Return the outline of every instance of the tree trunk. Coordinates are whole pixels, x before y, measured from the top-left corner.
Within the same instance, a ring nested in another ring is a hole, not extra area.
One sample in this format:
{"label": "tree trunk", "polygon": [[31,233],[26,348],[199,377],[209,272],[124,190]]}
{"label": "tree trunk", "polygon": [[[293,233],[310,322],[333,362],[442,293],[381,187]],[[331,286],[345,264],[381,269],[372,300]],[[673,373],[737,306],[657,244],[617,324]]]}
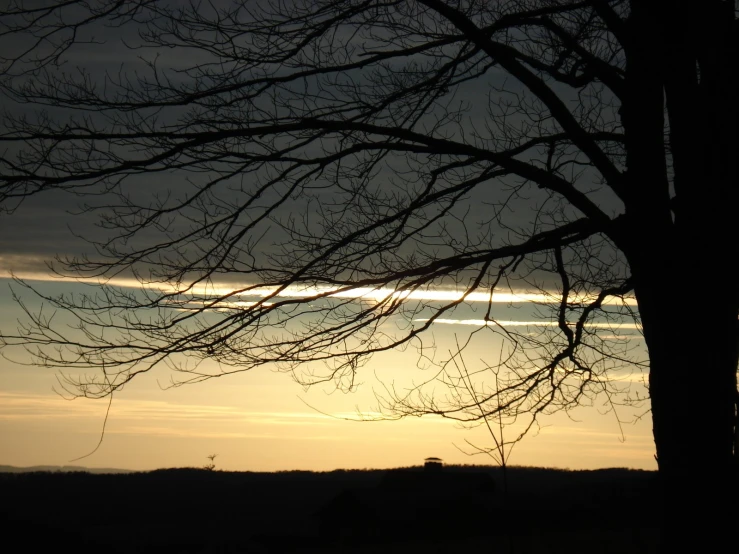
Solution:
{"label": "tree trunk", "polygon": [[[735,212],[739,197],[737,178],[737,26],[731,3],[709,0],[703,3],[632,2],[628,26],[626,85],[622,116],[626,137],[628,177],[624,234],[617,239],[629,261],[650,361],[649,381],[654,435],[662,489],[663,552],[694,551],[722,551],[735,546],[737,471],[735,455],[739,294],[733,265],[739,257]],[[674,197],[670,199],[667,169],[664,162],[664,131],[669,125]]]}
{"label": "tree trunk", "polygon": [[[721,299],[721,288],[704,302],[700,302],[702,289],[691,286],[692,269],[666,263],[664,257],[655,252],[654,259],[663,261],[648,268],[636,268],[636,290],[650,361],[649,381],[654,437],[661,482],[663,507],[663,552],[684,551],[687,543],[706,551],[720,551],[719,546],[735,542],[736,509],[732,511],[737,493],[737,472],[735,454],[737,375],[737,308],[732,290],[727,291],[729,298]],[[728,260],[717,259],[718,275],[731,275]]]}

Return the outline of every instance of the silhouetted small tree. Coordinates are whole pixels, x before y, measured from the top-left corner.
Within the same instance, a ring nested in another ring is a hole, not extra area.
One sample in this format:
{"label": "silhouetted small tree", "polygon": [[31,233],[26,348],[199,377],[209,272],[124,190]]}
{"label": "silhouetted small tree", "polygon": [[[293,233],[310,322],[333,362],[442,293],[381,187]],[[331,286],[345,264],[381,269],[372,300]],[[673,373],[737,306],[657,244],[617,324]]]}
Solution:
{"label": "silhouetted small tree", "polygon": [[208,458],[209,462],[209,463],[203,466],[203,469],[210,471],[214,471],[216,466],[214,462],[214,460],[217,456],[217,454],[212,454],[206,457]]}

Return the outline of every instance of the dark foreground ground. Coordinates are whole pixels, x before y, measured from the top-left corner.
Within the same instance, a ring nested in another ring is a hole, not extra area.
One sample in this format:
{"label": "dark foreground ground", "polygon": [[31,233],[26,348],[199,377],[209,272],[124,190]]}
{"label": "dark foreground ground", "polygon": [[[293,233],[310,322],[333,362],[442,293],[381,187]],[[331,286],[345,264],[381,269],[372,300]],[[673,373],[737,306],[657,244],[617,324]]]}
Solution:
{"label": "dark foreground ground", "polygon": [[104,474],[48,472],[0,473],[0,513],[3,537],[0,547],[3,551],[31,552],[192,554],[231,553],[460,553],[544,554],[549,553],[651,553],[657,551],[658,531],[654,522],[656,487],[654,472],[613,469],[590,471],[569,471],[519,467],[509,468],[509,495],[504,498],[501,469],[481,466],[449,467],[431,475],[420,468],[357,471],[257,473],[175,469],[125,474]]}

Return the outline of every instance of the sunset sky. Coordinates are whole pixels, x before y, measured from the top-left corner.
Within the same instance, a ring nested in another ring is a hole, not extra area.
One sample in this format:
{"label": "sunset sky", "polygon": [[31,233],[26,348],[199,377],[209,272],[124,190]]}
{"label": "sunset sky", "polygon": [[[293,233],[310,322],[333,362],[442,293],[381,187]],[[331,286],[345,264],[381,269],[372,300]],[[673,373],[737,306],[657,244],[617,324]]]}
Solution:
{"label": "sunset sky", "polygon": [[[422,464],[424,457],[438,456],[448,463],[495,463],[489,457],[466,455],[473,447],[490,448],[494,442],[484,425],[469,429],[439,415],[379,422],[378,401],[388,386],[403,390],[430,374],[415,348],[378,354],[359,370],[357,391],[344,393],[325,383],[304,390],[289,374],[267,367],[166,390],[173,375],[164,366],[139,376],[114,395],[102,443],[92,455],[101,437],[109,400],[65,399],[60,393],[57,370],[24,365],[32,360],[22,350],[10,348],[0,360],[0,466],[75,465],[143,470],[165,467],[205,465],[213,453],[218,469],[265,471],[299,469],[382,468]],[[81,199],[52,190],[25,200],[12,215],[0,214],[0,331],[13,335],[25,317],[10,288],[31,311],[43,309],[37,298],[11,279],[11,272],[51,296],[91,290],[87,284],[53,278],[45,264],[57,256],[96,255],[86,239],[100,238],[97,215],[77,209]],[[539,418],[539,425],[515,446],[508,463],[578,469],[607,467],[656,468],[648,403],[614,407],[603,394],[584,407]],[[424,220],[441,208],[437,204],[416,210],[409,226],[419,232],[397,249],[426,245],[432,258],[436,248],[463,251],[467,247],[445,241],[456,234],[479,249],[517,234],[519,228],[549,229],[580,216],[572,206],[561,207],[548,192],[515,176],[495,189],[484,180],[461,201],[428,239]],[[265,174],[261,169],[220,181],[207,172],[187,168],[177,175],[167,172],[131,177],[129,192],[146,206],[155,194],[175,190],[184,195],[210,178],[219,183],[207,200],[227,204],[234,198],[256,198],[271,209],[264,231],[267,254],[280,241],[266,233],[268,219],[299,220],[309,204],[342,212],[341,193],[312,180],[299,195],[282,182],[254,194]],[[84,65],[91,79],[106,83],[124,65],[131,71],[149,72],[138,51],[124,48],[124,40],[138,40],[136,27],[82,29],[79,36],[107,40],[79,45],[64,53],[69,67]],[[414,195],[423,178],[411,178],[428,170],[421,158],[399,155],[374,173],[366,207],[371,216],[397,208],[392,199]],[[478,293],[431,325],[423,340],[440,358],[483,326],[489,293]],[[541,319],[539,290],[499,290],[491,303],[491,316],[524,336],[557,326],[553,320]],[[478,78],[465,82],[450,96],[467,106],[460,109],[469,127],[459,134],[461,140],[493,109],[489,91],[505,85],[515,97],[523,89],[495,66]],[[624,208],[598,177],[578,163],[571,179],[609,218]],[[465,351],[464,362],[478,368],[498,361],[502,346],[492,329],[484,328]],[[629,348],[631,358],[643,361],[646,356],[640,330],[632,320],[613,325],[601,320],[592,326]],[[438,303],[452,300],[462,293],[449,287],[423,291],[406,302],[428,302],[429,309],[409,321],[392,317],[382,323],[396,328],[422,325]],[[181,68],[211,57],[166,48],[158,62],[172,71],[174,82],[182,78]],[[646,397],[645,374],[638,370],[612,372],[614,385],[628,390],[632,399]],[[351,302],[378,302],[394,290],[364,290],[343,295]],[[142,111],[143,126],[185,116],[177,103],[171,112],[158,110],[151,122]],[[491,189],[499,192],[506,223],[495,230]],[[596,244],[593,251],[604,255],[606,270],[622,268],[608,245]],[[265,297],[253,291],[249,296],[234,297],[232,307],[246,306]],[[517,435],[526,423],[522,418],[503,429],[506,441]],[[22,119],[33,108],[20,103],[7,109]],[[52,119],[75,112],[73,103],[62,110],[47,108]],[[118,275],[112,284],[131,290],[139,284]],[[616,118],[616,107],[606,102],[599,118]],[[219,371],[214,362],[205,361],[201,369],[212,374]],[[140,238],[144,242],[161,238],[147,228]],[[89,120],[104,125],[105,117],[93,112]],[[6,43],[22,49],[22,42],[11,36]],[[306,293],[287,289],[282,299]],[[322,147],[330,149],[335,138],[328,137]],[[234,283],[213,283],[227,291]],[[316,228],[305,222],[305,232],[310,235]],[[458,178],[450,171],[448,187]],[[59,314],[57,324],[71,323]],[[388,205],[375,206],[378,197]]]}
{"label": "sunset sky", "polygon": [[[66,400],[53,391],[59,389],[55,370],[21,366],[8,360],[0,360],[0,464],[20,466],[73,464],[143,470],[161,467],[205,465],[208,455],[217,453],[216,464],[221,469],[266,471],[295,469],[380,468],[419,464],[427,456],[439,456],[449,463],[495,463],[482,455],[471,457],[458,450],[473,451],[466,442],[489,448],[493,441],[483,428],[465,429],[455,422],[431,416],[393,421],[349,421],[343,418],[373,417],[377,403],[373,392],[382,392],[384,385],[417,370],[418,353],[412,349],[378,355],[360,370],[360,388],[348,395],[323,384],[304,391],[290,376],[265,368],[163,391],[172,375],[166,370],[140,376],[114,397],[103,442],[97,452],[81,460],[72,461],[91,452],[98,443],[108,403],[104,400]],[[655,468],[650,418],[645,406],[635,409],[620,408],[623,437],[614,413],[606,413],[605,405],[597,405],[542,418],[540,430],[524,438],[514,449],[508,463],[573,468],[624,467]],[[79,291],[81,284],[52,280],[41,264],[58,248],[60,253],[86,248],[84,244],[75,240],[66,226],[83,227],[88,223],[80,216],[65,216],[62,199],[50,196],[35,198],[13,216],[0,218],[0,263],[4,272],[0,285],[1,329],[9,332],[23,315],[11,296],[9,270],[50,293]],[[474,298],[462,311],[433,325],[434,341],[439,349],[479,327],[481,315]],[[501,297],[494,315],[511,327],[552,325],[535,317],[531,302],[536,296]],[[466,354],[466,360],[495,359],[499,353],[494,343],[482,341]],[[624,324],[617,332],[641,350],[642,338],[633,324]],[[637,372],[620,378],[632,384],[632,392],[644,394],[643,375]],[[13,284],[28,306],[35,306],[32,295]],[[505,430],[508,439],[516,434],[515,424]],[[28,359],[14,350],[12,356],[20,362]],[[448,298],[449,291],[437,294]]]}

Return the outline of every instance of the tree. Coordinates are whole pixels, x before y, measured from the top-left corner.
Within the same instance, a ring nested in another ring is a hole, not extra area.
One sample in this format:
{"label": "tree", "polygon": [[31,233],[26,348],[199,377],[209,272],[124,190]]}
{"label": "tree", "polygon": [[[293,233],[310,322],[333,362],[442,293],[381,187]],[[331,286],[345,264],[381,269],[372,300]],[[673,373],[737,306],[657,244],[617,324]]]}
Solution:
{"label": "tree", "polygon": [[[501,332],[510,343],[508,371],[494,390],[455,397],[446,405],[418,390],[389,395],[386,407],[394,414],[436,413],[481,421],[490,414],[531,415],[571,407],[600,392],[612,394],[609,371],[630,361],[628,349],[602,331],[608,321],[638,318],[649,353],[649,391],[657,459],[666,494],[666,517],[673,528],[687,529],[698,507],[713,518],[716,541],[731,527],[717,524],[737,480],[737,291],[729,283],[738,242],[732,216],[737,202],[737,54],[739,30],[733,1],[678,2],[625,0],[449,2],[430,0],[171,3],[155,1],[65,2],[34,10],[20,2],[2,14],[3,38],[22,39],[4,61],[2,89],[12,110],[4,112],[0,187],[6,205],[51,188],[93,195],[84,209],[103,212],[96,256],[63,259],[57,271],[89,279],[133,275],[146,285],[140,293],[108,285],[92,296],[45,298],[80,322],[78,331],[65,334],[42,314],[31,312],[23,332],[3,334],[4,345],[29,347],[38,363],[69,368],[102,367],[102,376],[69,382],[80,395],[107,397],[141,372],[179,357],[218,359],[228,373],[276,363],[291,371],[309,361],[325,363],[326,372],[298,375],[307,384],[328,380],[349,388],[367,355],[418,343],[432,325],[473,297],[491,302],[502,286],[558,293],[550,326],[533,338],[497,323],[488,308],[480,332]],[[100,24],[142,58],[108,72],[88,68],[67,72],[59,63],[84,47]],[[702,289],[710,275],[723,285],[720,298],[702,303],[700,317],[711,323],[706,339],[676,343],[673,325],[687,316],[681,302],[692,282]],[[182,177],[171,194],[151,183],[156,176]],[[408,325],[390,334],[381,324],[403,315]],[[426,291],[441,287],[459,292],[431,302]],[[212,377],[182,364],[188,383]],[[706,486],[684,489],[699,474]],[[443,370],[438,377],[454,389],[455,383]]]}

